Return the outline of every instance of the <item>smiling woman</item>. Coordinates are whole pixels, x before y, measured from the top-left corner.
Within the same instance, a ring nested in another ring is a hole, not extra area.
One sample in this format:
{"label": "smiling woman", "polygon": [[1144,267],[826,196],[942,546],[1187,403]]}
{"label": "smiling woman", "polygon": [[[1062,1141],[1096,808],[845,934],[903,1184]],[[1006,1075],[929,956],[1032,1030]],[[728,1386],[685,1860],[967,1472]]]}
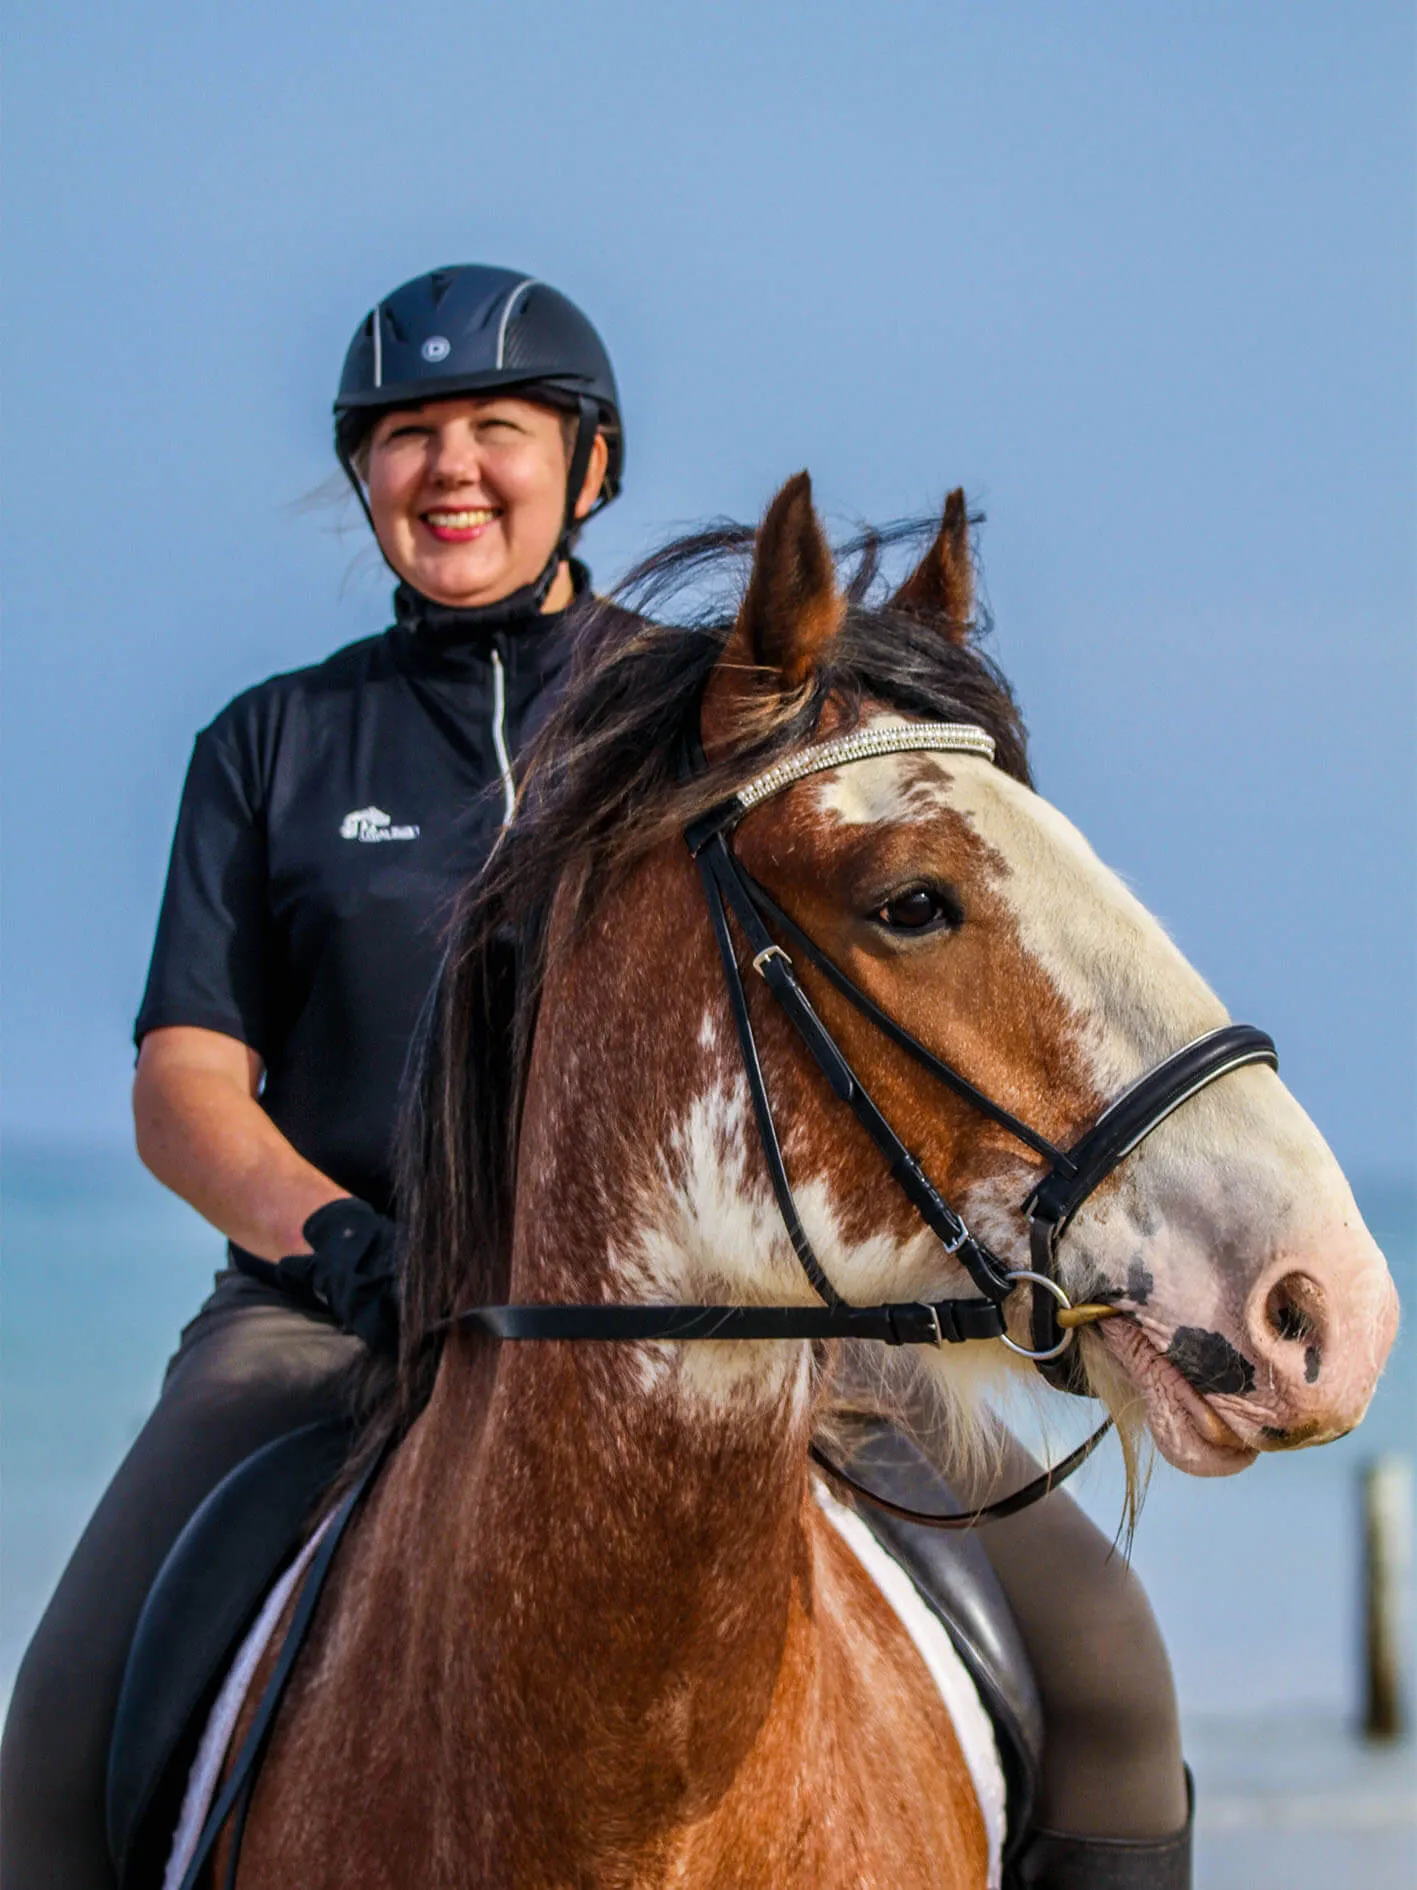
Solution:
{"label": "smiling woman", "polygon": [[347,1367],[394,1342],[392,1136],[400,1081],[422,1001],[435,972],[443,913],[511,818],[517,753],[561,688],[568,630],[590,594],[589,572],[571,555],[581,524],[618,492],[624,455],[618,393],[608,354],[589,320],[558,291],[519,272],[474,265],[436,271],[399,287],[364,318],[348,350],[335,406],[335,447],[398,583],[391,629],[242,694],[198,736],[183,799],[148,985],[138,1018],[134,1112],[139,1152],[150,1169],[229,1238],[231,1265],[182,1339],[159,1401],[80,1542],[19,1672],[0,1762],[0,1879],[83,1890],[116,1882],[104,1824],[108,1742],[133,1629],[154,1576],[190,1515],[230,1469],[272,1439],[317,1421],[343,1423]]}

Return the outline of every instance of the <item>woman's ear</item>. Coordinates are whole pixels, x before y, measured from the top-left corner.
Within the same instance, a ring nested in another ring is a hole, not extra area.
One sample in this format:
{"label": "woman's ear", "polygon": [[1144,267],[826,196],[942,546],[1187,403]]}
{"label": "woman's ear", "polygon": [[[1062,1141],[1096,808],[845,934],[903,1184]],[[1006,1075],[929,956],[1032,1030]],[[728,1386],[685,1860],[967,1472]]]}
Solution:
{"label": "woman's ear", "polygon": [[941,528],[929,551],[890,601],[890,608],[918,616],[938,619],[944,635],[953,643],[964,645],[973,629],[975,586],[968,518],[963,490],[958,487],[947,496]]}
{"label": "woman's ear", "polygon": [[593,508],[600,494],[608,466],[609,451],[607,442],[603,431],[597,431],[591,449],[584,481],[574,506],[573,515],[578,520],[586,518]]}
{"label": "woman's ear", "polygon": [[720,664],[764,671],[761,681],[780,694],[797,690],[809,679],[837,635],[845,615],[845,600],[837,584],[834,560],[812,500],[810,477],[805,471],[790,478],[771,503],[757,533],[752,569],[744,601]]}

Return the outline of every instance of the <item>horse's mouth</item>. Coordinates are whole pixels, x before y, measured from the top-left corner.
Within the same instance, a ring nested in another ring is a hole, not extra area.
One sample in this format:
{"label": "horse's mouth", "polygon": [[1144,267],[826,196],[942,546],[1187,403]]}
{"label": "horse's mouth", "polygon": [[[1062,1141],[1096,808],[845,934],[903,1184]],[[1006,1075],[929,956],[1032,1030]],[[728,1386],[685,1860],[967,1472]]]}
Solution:
{"label": "horse's mouth", "polygon": [[1144,1400],[1148,1426],[1162,1456],[1174,1467],[1196,1476],[1232,1475],[1252,1464],[1259,1451],[1242,1440],[1207,1400],[1155,1346],[1136,1322],[1127,1318],[1105,1321],[1099,1333],[1110,1355]]}

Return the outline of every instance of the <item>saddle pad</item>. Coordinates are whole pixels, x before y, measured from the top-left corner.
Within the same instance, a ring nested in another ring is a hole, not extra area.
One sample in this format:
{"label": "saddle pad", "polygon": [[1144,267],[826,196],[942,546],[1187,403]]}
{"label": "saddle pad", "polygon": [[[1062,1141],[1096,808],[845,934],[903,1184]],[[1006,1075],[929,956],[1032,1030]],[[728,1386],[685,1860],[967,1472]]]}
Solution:
{"label": "saddle pad", "polygon": [[297,1553],[308,1525],[348,1454],[349,1436],[345,1423],[315,1424],[277,1438],[241,1463],[212,1491],[185,1527],[154,1583],[135,1631],[113,1729],[107,1786],[109,1839],[117,1881],[126,1890],[149,1890],[160,1878],[200,1735],[230,1663],[274,1582]]}
{"label": "saddle pad", "polygon": [[989,1851],[988,1890],[999,1890],[1006,1828],[1006,1790],[1003,1770],[992,1724],[968,1671],[938,1619],[921,1598],[908,1575],[879,1544],[856,1513],[840,1504],[819,1481],[814,1488],[823,1514],[868,1573],[914,1643],[950,1714],[965,1757],[985,1822]]}
{"label": "saddle pad", "polygon": [[216,1795],[227,1753],[252,1681],[283,1614],[334,1517],[334,1511],[317,1528],[296,1559],[271,1590],[256,1621],[238,1651],[211,1712],[191,1772],[163,1882],[163,1890],[176,1890],[184,1877]]}

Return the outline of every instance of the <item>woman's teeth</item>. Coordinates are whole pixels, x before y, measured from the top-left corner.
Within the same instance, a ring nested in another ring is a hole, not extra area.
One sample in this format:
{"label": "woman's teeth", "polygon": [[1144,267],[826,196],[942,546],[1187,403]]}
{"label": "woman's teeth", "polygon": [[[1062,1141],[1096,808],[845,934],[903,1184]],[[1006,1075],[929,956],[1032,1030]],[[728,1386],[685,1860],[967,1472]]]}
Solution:
{"label": "woman's teeth", "polygon": [[495,518],[496,513],[493,509],[481,508],[476,509],[453,511],[431,511],[423,516],[429,524],[440,529],[464,530],[488,524]]}

